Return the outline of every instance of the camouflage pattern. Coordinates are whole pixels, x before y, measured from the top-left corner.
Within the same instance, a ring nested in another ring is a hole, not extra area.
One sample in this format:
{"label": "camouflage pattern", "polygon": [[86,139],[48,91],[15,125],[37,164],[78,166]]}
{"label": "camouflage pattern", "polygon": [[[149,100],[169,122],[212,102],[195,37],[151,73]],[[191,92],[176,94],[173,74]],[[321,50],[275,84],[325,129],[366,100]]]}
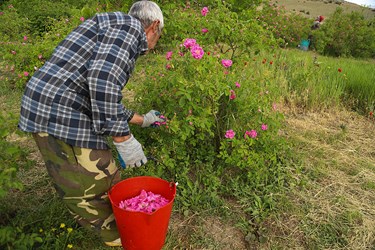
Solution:
{"label": "camouflage pattern", "polygon": [[75,147],[53,137],[45,133],[38,133],[33,135],[44,160],[49,175],[52,179],[55,189],[77,221],[82,226],[88,229],[93,229],[98,232],[102,239],[106,242],[112,241],[120,237],[116,226],[112,209],[107,193],[110,187],[120,181],[120,174],[117,170],[112,154],[111,150],[99,150]]}

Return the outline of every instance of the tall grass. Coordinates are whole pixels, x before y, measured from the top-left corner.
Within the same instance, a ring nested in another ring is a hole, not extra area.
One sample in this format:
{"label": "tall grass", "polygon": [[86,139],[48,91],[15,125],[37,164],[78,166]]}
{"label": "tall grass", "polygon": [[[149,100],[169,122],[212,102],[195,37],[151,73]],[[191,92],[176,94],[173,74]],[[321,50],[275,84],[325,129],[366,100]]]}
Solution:
{"label": "tall grass", "polygon": [[272,76],[269,82],[276,89],[287,105],[292,105],[296,107],[311,111],[341,107],[346,107],[357,111],[362,114],[366,114],[370,111],[374,111],[375,99],[375,65],[373,61],[369,60],[361,60],[346,58],[341,58],[337,59],[318,55],[312,51],[306,52],[294,49],[278,50],[275,54],[262,54],[261,58],[250,60],[253,61],[250,70],[255,72],[259,80]]}

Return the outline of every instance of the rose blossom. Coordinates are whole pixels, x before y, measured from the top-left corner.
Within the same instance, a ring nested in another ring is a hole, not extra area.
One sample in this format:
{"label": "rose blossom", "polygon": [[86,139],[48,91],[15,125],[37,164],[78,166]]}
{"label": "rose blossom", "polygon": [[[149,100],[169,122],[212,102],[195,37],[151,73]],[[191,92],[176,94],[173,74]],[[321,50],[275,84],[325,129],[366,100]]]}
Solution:
{"label": "rose blossom", "polygon": [[174,52],[170,51],[166,53],[166,58],[167,60],[171,60],[171,58],[173,53]]}
{"label": "rose blossom", "polygon": [[189,49],[190,48],[196,44],[196,41],[197,40],[188,38],[184,41],[183,46],[184,44],[185,48]]}
{"label": "rose blossom", "polygon": [[203,7],[201,11],[201,14],[204,16],[206,16],[208,12],[209,12],[208,7]]}
{"label": "rose blossom", "polygon": [[227,68],[231,66],[232,64],[232,60],[228,59],[223,59],[221,62],[224,67]]}
{"label": "rose blossom", "polygon": [[232,130],[227,130],[225,136],[225,138],[232,139],[234,138],[235,134],[236,133]]}
{"label": "rose blossom", "polygon": [[252,138],[256,138],[257,137],[257,133],[256,130],[252,130],[250,131],[246,131],[244,137],[245,139],[246,137],[247,136],[248,136]]}
{"label": "rose blossom", "polygon": [[155,194],[151,191],[147,192],[145,190],[141,190],[141,193],[137,196],[119,202],[119,208],[129,211],[133,211],[146,213],[150,214],[160,208],[168,204],[169,202],[170,201],[159,194]]}
{"label": "rose blossom", "polygon": [[264,131],[268,129],[268,125],[264,124],[262,124],[261,127],[262,130]]}
{"label": "rose blossom", "polygon": [[192,56],[196,59],[201,59],[203,57],[204,53],[203,49],[197,44],[190,48]]}
{"label": "rose blossom", "polygon": [[230,98],[229,96],[230,100],[232,100],[236,98],[235,90],[234,92],[234,90],[230,90]]}

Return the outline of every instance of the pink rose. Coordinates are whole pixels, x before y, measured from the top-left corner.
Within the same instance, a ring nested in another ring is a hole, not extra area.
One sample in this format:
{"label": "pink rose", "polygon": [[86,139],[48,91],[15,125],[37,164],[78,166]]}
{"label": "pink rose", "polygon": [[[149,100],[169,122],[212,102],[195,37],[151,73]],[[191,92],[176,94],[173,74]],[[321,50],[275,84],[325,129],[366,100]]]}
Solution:
{"label": "pink rose", "polygon": [[244,137],[245,139],[246,137],[247,136],[252,138],[256,138],[257,137],[257,133],[256,130],[252,130],[250,131],[246,131]]}
{"label": "pink rose", "polygon": [[236,98],[235,90],[234,92],[234,90],[230,90],[230,98],[229,96],[230,100],[232,100]]}
{"label": "pink rose", "polygon": [[201,31],[203,32],[201,33],[207,33],[208,31],[208,29],[207,28],[203,28]]}
{"label": "pink rose", "polygon": [[201,11],[201,14],[204,16],[206,16],[209,11],[207,7],[203,7]]}
{"label": "pink rose", "polygon": [[192,47],[190,49],[192,56],[196,59],[201,59],[203,57],[204,53],[203,49],[197,44]]}
{"label": "pink rose", "polygon": [[166,53],[166,58],[167,60],[171,60],[171,58],[173,53],[174,52],[170,51]]}
{"label": "pink rose", "polygon": [[196,41],[197,40],[188,38],[184,41],[183,46],[184,44],[185,48],[189,49],[190,48],[196,44]]}
{"label": "pink rose", "polygon": [[235,135],[235,132],[232,130],[227,130],[225,136],[225,138],[229,139],[233,139]]}
{"label": "pink rose", "polygon": [[231,66],[232,64],[232,60],[228,59],[223,59],[221,62],[224,67],[227,68]]}

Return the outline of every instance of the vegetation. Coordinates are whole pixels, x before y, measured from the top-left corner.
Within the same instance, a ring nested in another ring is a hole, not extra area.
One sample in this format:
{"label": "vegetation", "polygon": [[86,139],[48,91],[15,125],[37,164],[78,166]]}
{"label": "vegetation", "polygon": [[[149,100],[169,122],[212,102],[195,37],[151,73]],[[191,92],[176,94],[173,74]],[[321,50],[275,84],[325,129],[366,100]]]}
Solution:
{"label": "vegetation", "polygon": [[[267,4],[257,10],[260,1],[253,1],[246,8],[237,1],[210,1],[203,4],[159,1],[165,15],[166,29],[154,53],[140,58],[133,76],[124,91],[124,104],[140,113],[145,112],[151,107],[161,111],[168,119],[167,124],[155,129],[131,128],[145,148],[145,153],[157,160],[142,168],[122,170],[122,178],[143,175],[151,175],[179,182],[178,189],[165,249],[220,249],[273,248],[288,249],[299,248],[314,249],[371,248],[374,244],[374,181],[374,158],[371,150],[374,133],[375,81],[373,58],[375,36],[373,20],[363,19],[359,13],[344,14],[339,8],[321,29],[314,33],[316,52],[306,52],[295,49],[301,40],[309,34],[311,19],[288,13],[277,5]],[[19,103],[26,82],[32,75],[50,56],[54,48],[71,30],[96,12],[118,10],[126,11],[133,1],[30,1],[25,5],[20,0],[0,1],[0,106],[3,110],[0,114],[0,209],[1,213],[0,246],[5,249],[105,249],[98,237],[84,230],[76,224],[55,194],[35,145],[31,137],[17,131]],[[352,200],[344,190],[359,196]],[[208,12],[205,16],[201,12],[203,6],[208,6]],[[362,130],[354,130],[358,122],[364,125]],[[334,173],[340,180],[332,180],[330,171]],[[356,58],[335,58],[326,56],[348,56]],[[353,33],[348,27],[355,24],[356,28]],[[330,129],[320,128],[323,121]],[[332,39],[339,36],[353,39]],[[335,187],[341,188],[337,194]]]}

